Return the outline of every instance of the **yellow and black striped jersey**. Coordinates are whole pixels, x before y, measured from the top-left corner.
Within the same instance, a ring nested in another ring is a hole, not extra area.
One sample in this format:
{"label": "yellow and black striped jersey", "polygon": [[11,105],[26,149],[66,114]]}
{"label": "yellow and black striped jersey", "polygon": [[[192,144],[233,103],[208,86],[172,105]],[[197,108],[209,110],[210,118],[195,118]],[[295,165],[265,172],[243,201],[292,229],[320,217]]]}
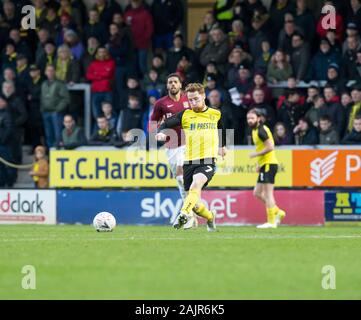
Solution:
{"label": "yellow and black striped jersey", "polygon": [[187,109],[166,120],[159,129],[158,132],[168,128],[172,128],[180,125],[185,134],[186,144],[186,148],[185,161],[191,161],[212,158],[217,158],[218,154],[218,148],[221,146],[225,146],[225,130],[223,130],[221,122],[221,111],[207,107],[203,112],[195,112],[191,109]]}
{"label": "yellow and black striped jersey", "polygon": [[[256,152],[258,152],[262,151],[265,147],[265,146],[264,142],[270,139],[274,145],[274,141],[273,136],[270,130],[266,125],[262,124],[261,123],[258,127],[252,130],[252,138],[254,143],[256,147]],[[278,164],[278,162],[274,149],[266,154],[259,157],[258,160],[259,166],[261,167],[266,164]]]}

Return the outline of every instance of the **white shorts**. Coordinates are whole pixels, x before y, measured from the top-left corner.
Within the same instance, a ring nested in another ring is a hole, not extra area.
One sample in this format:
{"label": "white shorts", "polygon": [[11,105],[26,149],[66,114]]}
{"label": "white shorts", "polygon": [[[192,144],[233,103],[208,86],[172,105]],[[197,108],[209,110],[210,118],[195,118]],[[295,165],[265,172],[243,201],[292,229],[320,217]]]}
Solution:
{"label": "white shorts", "polygon": [[171,169],[173,176],[176,177],[176,169],[179,165],[180,166],[182,167],[184,163],[185,151],[185,147],[184,145],[179,147],[170,149],[167,148],[166,150],[166,154],[168,159],[168,163]]}

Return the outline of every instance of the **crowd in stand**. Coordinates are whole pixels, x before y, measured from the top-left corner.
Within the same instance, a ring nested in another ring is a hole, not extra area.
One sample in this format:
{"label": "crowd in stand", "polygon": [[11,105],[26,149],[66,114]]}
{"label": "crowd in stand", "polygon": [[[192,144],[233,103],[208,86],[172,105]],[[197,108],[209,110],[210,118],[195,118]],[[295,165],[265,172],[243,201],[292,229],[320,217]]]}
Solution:
{"label": "crowd in stand", "polygon": [[[251,0],[220,0],[215,2],[213,10],[206,13],[193,42],[192,49],[187,46],[184,37],[184,0],[155,0],[150,4],[137,0],[130,0],[128,6],[122,7],[114,0],[95,0],[94,6],[88,11],[82,0],[3,0],[0,12],[0,156],[15,163],[22,163],[22,145],[54,147],[72,149],[84,144],[125,146],[131,138],[128,131],[137,128],[147,131],[149,118],[156,100],[166,93],[165,81],[168,74],[177,72],[185,83],[200,82],[205,85],[208,106],[222,110],[224,127],[235,130],[234,144],[252,144],[245,120],[248,109],[257,108],[262,111],[265,123],[274,131],[276,145],[361,144],[361,0],[342,0],[324,1],[323,5],[331,5],[336,8],[335,27],[323,22],[327,17],[308,8],[305,0],[275,0],[271,1]],[[91,83],[92,134],[88,142],[81,127],[84,122],[82,92],[70,89],[75,83]],[[35,6],[36,30],[26,30],[21,27],[21,8],[29,3]],[[15,180],[0,166],[0,185],[12,185]],[[309,86],[304,89],[297,86],[302,81]],[[323,80],[327,85],[319,86]]]}

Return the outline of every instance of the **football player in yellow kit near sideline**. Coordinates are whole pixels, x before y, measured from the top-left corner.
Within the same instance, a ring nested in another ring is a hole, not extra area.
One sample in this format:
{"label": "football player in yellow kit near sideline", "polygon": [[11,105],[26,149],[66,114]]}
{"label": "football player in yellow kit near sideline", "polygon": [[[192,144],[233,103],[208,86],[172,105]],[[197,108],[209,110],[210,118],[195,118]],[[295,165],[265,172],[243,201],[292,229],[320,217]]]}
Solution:
{"label": "football player in yellow kit near sideline", "polygon": [[191,109],[186,109],[167,119],[160,127],[156,136],[157,140],[164,141],[167,136],[163,130],[174,127],[181,126],[185,133],[186,143],[185,161],[183,167],[184,186],[187,194],[180,212],[177,217],[173,225],[177,230],[193,218],[191,214],[192,209],[198,215],[207,220],[207,230],[210,232],[216,231],[215,219],[216,213],[208,210],[205,205],[201,202],[201,191],[211,180],[215,173],[215,167],[217,156],[220,155],[224,157],[226,153],[225,145],[226,137],[225,131],[222,127],[221,111],[212,108],[208,108],[205,102],[205,91],[203,85],[198,83],[191,83],[185,89]]}
{"label": "football player in yellow kit near sideline", "polygon": [[257,109],[251,109],[247,114],[247,122],[252,131],[252,138],[256,148],[256,152],[252,152],[249,156],[251,158],[258,158],[257,171],[259,174],[258,180],[254,190],[254,196],[261,200],[265,205],[267,213],[267,223],[258,226],[256,227],[262,229],[271,228],[276,228],[284,218],[286,214],[286,212],[277,207],[274,195],[274,188],[275,178],[278,168],[278,160],[277,160],[274,148],[274,140],[271,132],[268,127],[263,124],[261,120],[261,112]]}

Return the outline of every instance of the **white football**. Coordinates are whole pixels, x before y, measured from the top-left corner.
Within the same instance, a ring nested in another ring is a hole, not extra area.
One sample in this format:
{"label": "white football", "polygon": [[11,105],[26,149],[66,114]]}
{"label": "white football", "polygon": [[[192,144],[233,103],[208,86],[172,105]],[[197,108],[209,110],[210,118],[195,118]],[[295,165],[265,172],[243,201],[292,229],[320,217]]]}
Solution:
{"label": "white football", "polygon": [[93,221],[93,225],[97,232],[111,232],[116,226],[116,220],[114,216],[111,213],[107,212],[100,212],[94,217]]}

